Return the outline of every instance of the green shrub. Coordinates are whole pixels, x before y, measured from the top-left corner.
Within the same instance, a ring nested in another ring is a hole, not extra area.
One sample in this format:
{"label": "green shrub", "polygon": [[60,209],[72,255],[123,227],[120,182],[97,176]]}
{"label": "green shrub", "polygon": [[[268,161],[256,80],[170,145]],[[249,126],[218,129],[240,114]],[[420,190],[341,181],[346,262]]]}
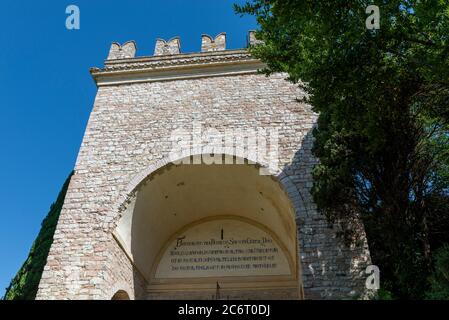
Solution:
{"label": "green shrub", "polygon": [[437,250],[434,255],[434,271],[430,278],[431,289],[426,293],[426,298],[436,300],[449,300],[449,244],[447,244]]}
{"label": "green shrub", "polygon": [[66,180],[61,190],[55,203],[51,205],[49,213],[43,221],[41,225],[41,229],[30,250],[28,257],[11,282],[5,293],[4,300],[34,300],[36,295],[42,274],[53,239],[54,234],[59,217],[62,208],[69,183],[73,172],[72,172]]}

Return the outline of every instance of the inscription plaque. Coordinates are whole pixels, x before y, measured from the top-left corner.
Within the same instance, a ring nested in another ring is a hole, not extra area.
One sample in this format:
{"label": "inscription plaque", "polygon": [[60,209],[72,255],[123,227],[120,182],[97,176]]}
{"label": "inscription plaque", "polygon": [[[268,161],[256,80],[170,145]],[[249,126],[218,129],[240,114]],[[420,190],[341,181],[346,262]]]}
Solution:
{"label": "inscription plaque", "polygon": [[252,224],[237,219],[221,219],[201,223],[193,226],[172,240],[162,255],[155,272],[155,278],[188,278],[242,276],[262,276],[291,275],[290,265],[282,248],[268,232]]}

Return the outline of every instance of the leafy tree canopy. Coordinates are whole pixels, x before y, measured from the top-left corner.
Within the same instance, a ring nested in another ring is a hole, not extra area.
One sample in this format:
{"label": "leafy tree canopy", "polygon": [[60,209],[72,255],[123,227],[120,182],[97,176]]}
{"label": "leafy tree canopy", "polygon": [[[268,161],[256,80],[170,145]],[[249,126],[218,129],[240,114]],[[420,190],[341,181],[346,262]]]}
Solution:
{"label": "leafy tree canopy", "polygon": [[[252,53],[268,64],[265,73],[287,72],[290,80],[297,83],[308,93],[308,101],[319,115],[317,126],[314,131],[314,152],[321,162],[314,168],[314,186],[311,192],[319,209],[331,221],[343,224],[345,240],[352,241],[357,237],[356,221],[361,217],[364,222],[373,261],[381,268],[384,286],[399,298],[421,298],[429,285],[427,279],[431,264],[432,250],[448,240],[449,220],[449,4],[448,0],[406,1],[331,0],[327,1],[303,0],[253,0],[235,8],[238,13],[255,15],[260,28],[255,36],[264,43],[251,48]],[[380,10],[380,30],[366,29],[366,7],[376,4]]]}

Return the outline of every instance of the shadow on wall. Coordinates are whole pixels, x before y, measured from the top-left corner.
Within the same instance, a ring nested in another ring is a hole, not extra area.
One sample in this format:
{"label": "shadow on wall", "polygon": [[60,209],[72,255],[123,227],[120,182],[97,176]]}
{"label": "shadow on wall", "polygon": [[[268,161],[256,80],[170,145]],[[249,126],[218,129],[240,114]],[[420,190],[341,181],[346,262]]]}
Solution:
{"label": "shadow on wall", "polygon": [[[329,223],[323,214],[319,213],[311,195],[311,189],[313,185],[312,171],[318,160],[312,155],[313,140],[313,130],[309,130],[302,140],[302,146],[295,154],[290,164],[284,167],[283,172],[292,179],[303,199],[305,214],[297,217],[297,222],[302,271],[304,294],[306,299],[347,299],[363,297],[366,293],[365,282],[366,278],[365,271],[366,267],[371,264],[367,242],[364,238],[363,244],[358,246],[352,245],[348,247],[343,240],[336,236],[340,225]],[[363,224],[361,232],[364,234]]]}

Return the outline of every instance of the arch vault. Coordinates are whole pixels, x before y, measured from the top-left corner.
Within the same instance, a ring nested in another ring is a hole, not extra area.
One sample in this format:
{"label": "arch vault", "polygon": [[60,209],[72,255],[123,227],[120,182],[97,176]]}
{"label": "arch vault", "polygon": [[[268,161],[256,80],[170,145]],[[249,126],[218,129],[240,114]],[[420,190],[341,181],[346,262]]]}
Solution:
{"label": "arch vault", "polygon": [[251,299],[302,298],[302,293],[295,213],[291,200],[277,178],[258,174],[260,165],[245,160],[235,164],[168,164],[150,173],[133,191],[113,232],[115,238],[132,262],[135,268],[148,283],[146,298],[193,298],[198,299],[231,298]]}

